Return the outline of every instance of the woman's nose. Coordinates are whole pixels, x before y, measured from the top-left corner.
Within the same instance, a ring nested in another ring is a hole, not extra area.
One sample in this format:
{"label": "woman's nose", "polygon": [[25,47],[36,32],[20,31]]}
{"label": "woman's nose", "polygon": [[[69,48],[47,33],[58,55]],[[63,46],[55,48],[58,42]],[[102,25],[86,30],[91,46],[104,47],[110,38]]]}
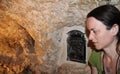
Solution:
{"label": "woman's nose", "polygon": [[90,33],[88,37],[89,40],[93,40],[94,37],[92,33]]}

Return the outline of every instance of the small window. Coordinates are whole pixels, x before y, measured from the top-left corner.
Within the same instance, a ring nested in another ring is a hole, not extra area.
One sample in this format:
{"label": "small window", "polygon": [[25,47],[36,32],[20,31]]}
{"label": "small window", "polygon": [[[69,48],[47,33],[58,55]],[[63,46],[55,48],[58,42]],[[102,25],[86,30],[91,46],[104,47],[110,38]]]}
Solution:
{"label": "small window", "polygon": [[86,63],[85,59],[86,61],[86,41],[84,35],[85,34],[78,30],[73,30],[71,31],[70,31],[66,34],[68,34],[67,43],[67,59],[68,61],[72,61],[82,63]]}

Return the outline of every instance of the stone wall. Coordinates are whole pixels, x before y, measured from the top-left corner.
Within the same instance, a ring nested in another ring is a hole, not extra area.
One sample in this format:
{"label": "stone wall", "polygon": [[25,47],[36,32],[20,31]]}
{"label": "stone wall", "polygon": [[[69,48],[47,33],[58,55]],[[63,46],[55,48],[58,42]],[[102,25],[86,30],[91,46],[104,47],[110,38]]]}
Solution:
{"label": "stone wall", "polygon": [[[90,70],[88,65],[87,63],[91,50],[86,44],[87,49],[86,54],[87,52],[86,64],[79,63],[66,60],[66,45],[65,41],[67,37],[65,33],[71,30],[76,30],[76,29],[84,32],[84,27],[85,23],[84,23],[87,13],[96,7],[103,4],[109,3],[114,5],[119,8],[120,8],[120,1],[118,0],[0,0],[0,52],[0,74],[90,74]],[[86,40],[87,42],[87,37]]]}

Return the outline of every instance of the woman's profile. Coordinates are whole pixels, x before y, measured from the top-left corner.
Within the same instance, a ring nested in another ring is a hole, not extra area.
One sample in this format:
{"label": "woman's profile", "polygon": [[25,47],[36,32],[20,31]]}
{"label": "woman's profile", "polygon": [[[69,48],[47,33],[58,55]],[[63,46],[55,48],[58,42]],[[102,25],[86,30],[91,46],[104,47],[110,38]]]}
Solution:
{"label": "woman's profile", "polygon": [[91,69],[91,74],[120,74],[120,63],[119,65],[120,57],[119,59],[120,53],[120,12],[115,6],[108,4],[107,5],[103,5],[98,7],[94,9],[90,12],[88,14],[86,20],[86,28],[89,33],[88,32],[88,36],[89,42],[90,40],[93,44],[95,48],[95,50],[93,50],[89,59],[89,61]]}

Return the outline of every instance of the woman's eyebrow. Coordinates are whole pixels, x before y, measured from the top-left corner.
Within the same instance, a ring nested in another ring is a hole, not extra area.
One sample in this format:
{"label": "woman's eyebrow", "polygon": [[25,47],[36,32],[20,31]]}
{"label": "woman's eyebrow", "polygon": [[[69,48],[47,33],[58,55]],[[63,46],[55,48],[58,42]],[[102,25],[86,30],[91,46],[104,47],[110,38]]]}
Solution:
{"label": "woman's eyebrow", "polygon": [[93,31],[94,29],[95,28],[91,28],[90,31]]}

